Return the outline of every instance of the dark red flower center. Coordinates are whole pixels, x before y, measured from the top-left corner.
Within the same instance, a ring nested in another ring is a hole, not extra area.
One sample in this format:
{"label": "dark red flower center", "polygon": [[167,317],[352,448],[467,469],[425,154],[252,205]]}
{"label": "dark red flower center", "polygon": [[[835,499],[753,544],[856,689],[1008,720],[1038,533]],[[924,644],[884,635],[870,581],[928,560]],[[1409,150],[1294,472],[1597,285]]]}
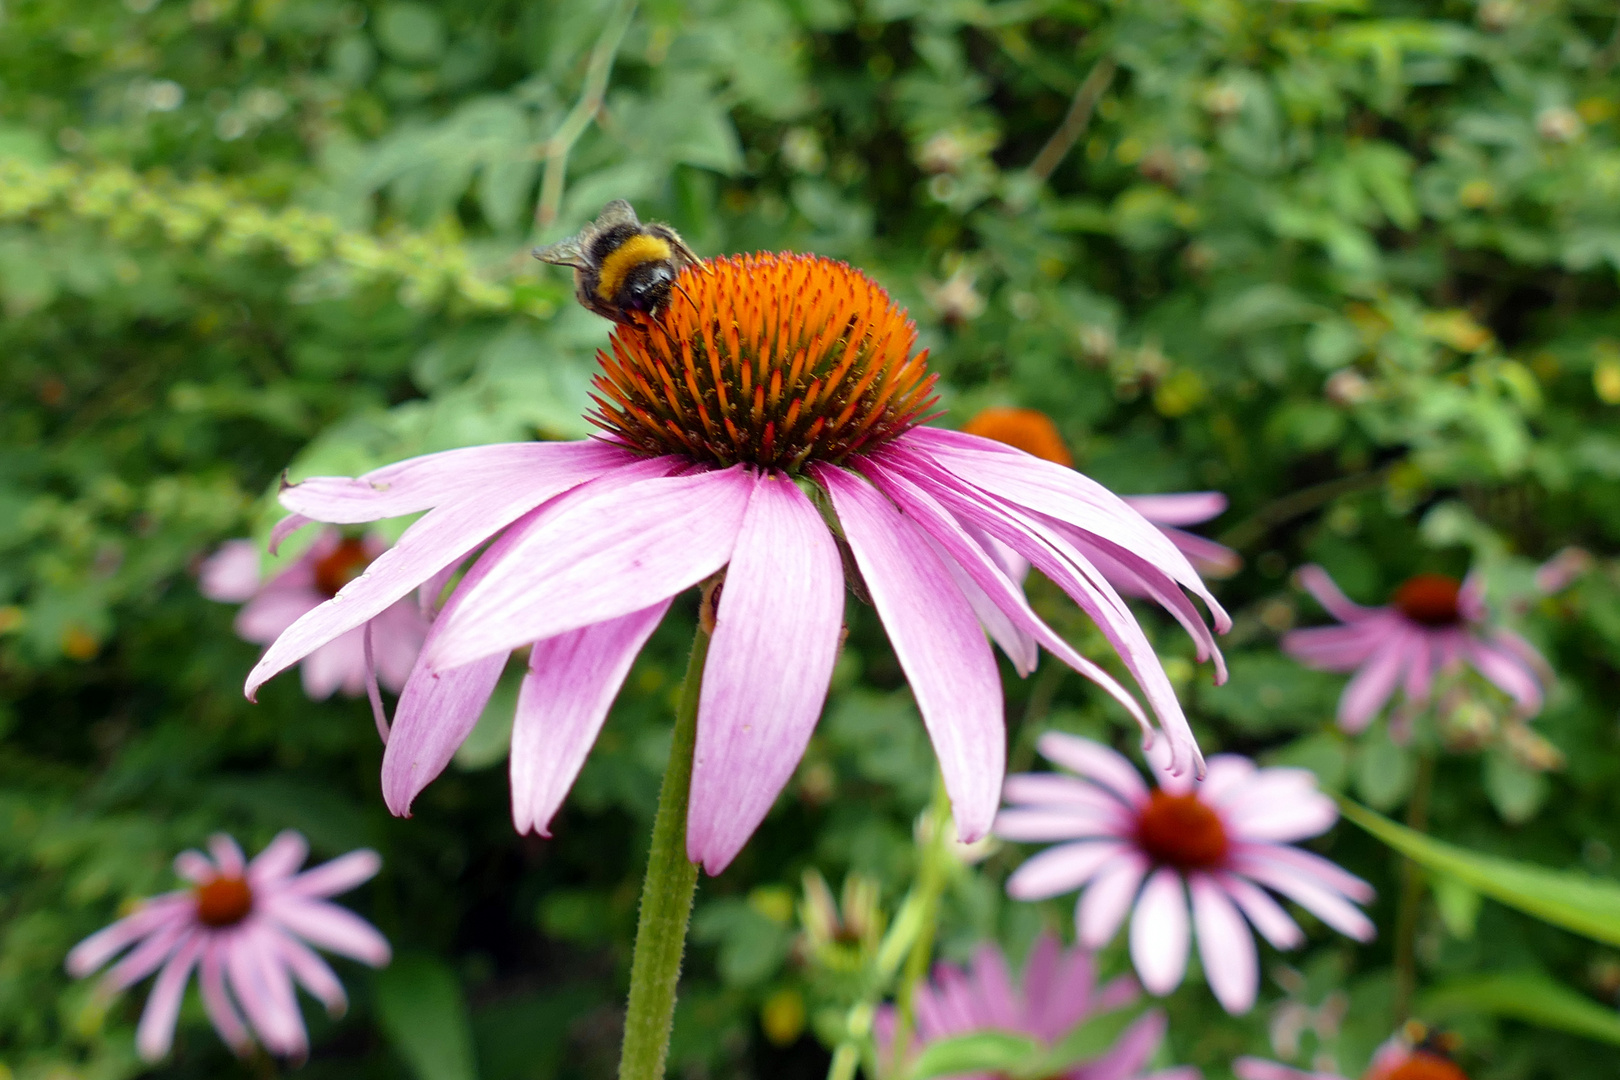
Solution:
{"label": "dark red flower center", "polygon": [[239,876],[219,876],[197,886],[194,890],[197,920],[210,927],[227,927],[241,922],[251,911],[253,904],[253,893],[247,882]]}
{"label": "dark red flower center", "polygon": [[363,540],[356,538],[345,538],[330,552],[315,562],[314,569],[314,581],[316,589],[328,597],[335,596],[344,586],[357,577],[373,560]]}
{"label": "dark red flower center", "polygon": [[1420,1049],[1415,1051],[1408,1057],[1390,1067],[1370,1070],[1363,1080],[1468,1080],[1466,1074],[1454,1063],[1443,1056]]}
{"label": "dark red flower center", "polygon": [[1460,584],[1456,579],[1441,574],[1423,573],[1409,579],[1396,589],[1393,598],[1393,605],[1408,618],[1425,626],[1439,627],[1455,625],[1462,620],[1458,604]]}
{"label": "dark red flower center", "polygon": [[1229,845],[1228,835],[1218,815],[1193,794],[1173,794],[1157,789],[1138,816],[1136,837],[1140,847],[1158,862],[1182,870],[1208,869],[1223,864]]}

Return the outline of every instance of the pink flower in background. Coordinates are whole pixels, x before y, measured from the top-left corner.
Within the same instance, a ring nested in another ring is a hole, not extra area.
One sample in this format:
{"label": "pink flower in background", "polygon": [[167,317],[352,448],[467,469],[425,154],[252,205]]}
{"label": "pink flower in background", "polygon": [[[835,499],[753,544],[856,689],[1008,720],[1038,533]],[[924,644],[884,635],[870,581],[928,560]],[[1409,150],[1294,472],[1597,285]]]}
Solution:
{"label": "pink flower in background", "polygon": [[[1005,958],[997,947],[987,944],[978,948],[968,973],[946,963],[937,965],[931,981],[917,987],[914,1002],[916,1030],[909,1049],[914,1052],[939,1039],[992,1030],[1028,1035],[1049,1048],[1095,1016],[1131,1005],[1139,996],[1139,989],[1130,977],[1120,977],[1098,988],[1093,955],[1080,948],[1064,949],[1053,935],[1043,933],[1035,942],[1025,965],[1021,987],[1014,985]],[[1167,1029],[1164,1014],[1154,1009],[1134,1021],[1106,1051],[1057,1075],[1051,1080],[1196,1080],[1202,1074],[1194,1067],[1180,1067],[1146,1073],[1142,1071],[1157,1051]],[[884,1007],[873,1021],[881,1058],[890,1057],[896,1020],[893,1007]],[[956,1074],[956,1080],[995,1080],[990,1074]]]}
{"label": "pink flower in background", "polygon": [[[202,565],[199,578],[201,592],[212,601],[243,604],[235,623],[237,633],[246,641],[267,645],[306,614],[332,598],[389,547],[379,536],[345,537],[336,529],[324,529],[300,557],[268,581],[262,581],[257,544],[247,539],[228,541]],[[428,620],[418,604],[403,599],[376,613],[369,621],[372,655],[378,682],[396,693],[404,686],[428,631]],[[352,697],[365,693],[367,681],[366,626],[357,626],[310,651],[302,661],[302,683],[309,698],[321,701],[339,690]]]}
{"label": "pink flower in background", "polygon": [[294,992],[294,980],[338,1016],[348,1003],[337,976],[309,944],[378,967],[390,961],[389,943],[368,923],[324,898],[352,889],[375,875],[381,863],[374,851],[358,850],[298,874],[308,851],[303,836],[289,830],[280,834],[249,864],[233,839],[220,833],[210,840],[211,859],[197,851],[185,851],[175,859],[175,871],[192,886],[146,900],[135,912],[80,942],[66,958],[68,972],[83,978],[124,952],[103,978],[102,990],[113,994],[158,971],[137,1030],[137,1049],[148,1062],[162,1058],[170,1048],[186,983],[196,968],[205,1009],[220,1037],[240,1054],[252,1044],[249,1029],[270,1052],[293,1058],[307,1053],[308,1040]]}
{"label": "pink flower in background", "polygon": [[478,555],[449,598],[402,693],[382,769],[385,801],[399,815],[446,765],[481,713],[513,648],[533,644],[516,708],[510,753],[514,824],[544,833],[574,780],[633,661],[676,595],[726,570],[701,689],[687,842],[689,856],[718,874],[747,841],[800,761],[824,702],[843,627],[843,540],[906,674],[939,759],[961,840],[984,835],[998,805],[1005,747],[1001,680],[985,632],[1026,672],[1042,647],[1106,688],[1153,737],[1147,714],[1125,688],[1060,638],[1033,612],[1000,553],[1026,558],[1074,598],[1106,635],[1160,719],[1171,768],[1191,776],[1203,761],[1164,670],[1129,607],[1097,567],[1102,558],[1129,569],[1192,629],[1202,657],[1219,653],[1187,590],[1205,601],[1222,631],[1231,624],[1184,556],[1134,509],[1084,475],[979,437],[915,426],[933,402],[925,355],[915,352],[915,328],[877,285],[846,266],[816,257],[763,255],[717,260],[681,278],[690,302],[670,306],[655,332],[635,323],[616,326],[596,384],[601,440],[471,447],[408,460],[356,479],[319,477],[285,489],[279,537],[313,520],[350,524],[425,512],[361,577],[287,628],[248,677],[246,692]]}
{"label": "pink flower in background", "polygon": [[1396,590],[1387,607],[1364,607],[1349,600],[1321,567],[1310,565],[1298,570],[1298,581],[1341,625],[1292,631],[1282,639],[1282,649],[1309,667],[1334,672],[1356,672],[1340,696],[1337,721],[1345,731],[1362,732],[1399,688],[1409,716],[1422,709],[1431,698],[1436,676],[1468,664],[1514,700],[1521,716],[1532,716],[1542,708],[1542,683],[1551,679],[1550,669],[1537,650],[1516,633],[1490,625],[1480,580],[1473,576],[1463,582],[1438,574],[1420,574],[1409,579]]}
{"label": "pink flower in background", "polygon": [[1249,923],[1278,949],[1302,945],[1303,931],[1265,889],[1281,893],[1339,931],[1362,941],[1373,937],[1373,925],[1355,905],[1372,899],[1372,887],[1325,859],[1290,844],[1325,832],[1338,819],[1334,802],[1317,790],[1314,775],[1302,769],[1259,769],[1248,759],[1231,755],[1213,756],[1203,783],[1158,769],[1158,790],[1150,790],[1130,761],[1103,744],[1066,734],[1047,733],[1038,744],[1044,757],[1080,775],[1054,773],[1013,775],[1006,780],[1007,807],[996,818],[994,833],[1012,841],[1061,843],[1028,859],[1007,881],[1008,894],[1019,900],[1040,900],[1082,888],[1076,911],[1078,942],[1092,950],[1107,944],[1130,913],[1129,952],[1146,989],[1164,995],[1181,984],[1194,929],[1207,981],[1225,1010],[1236,1015],[1253,1007],[1258,987],[1258,956]]}
{"label": "pink flower in background", "polygon": [[1223,513],[1228,505],[1226,497],[1218,492],[1187,493],[1123,496],[1125,501],[1161,530],[1192,562],[1202,575],[1215,578],[1229,577],[1242,567],[1242,557],[1231,548],[1185,530],[1181,526],[1204,523]]}

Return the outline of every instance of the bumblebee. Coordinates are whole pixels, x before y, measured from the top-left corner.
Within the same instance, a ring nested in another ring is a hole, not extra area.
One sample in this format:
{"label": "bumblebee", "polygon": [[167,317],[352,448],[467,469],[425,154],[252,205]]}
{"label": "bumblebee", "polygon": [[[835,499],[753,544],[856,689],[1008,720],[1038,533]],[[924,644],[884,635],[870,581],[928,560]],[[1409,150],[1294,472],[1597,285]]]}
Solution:
{"label": "bumblebee", "polygon": [[683,268],[699,264],[699,259],[674,230],[665,224],[640,222],[630,202],[620,199],[607,204],[598,218],[571,239],[534,250],[533,255],[543,262],[575,268],[576,299],[587,309],[616,322],[633,323],[637,312],[653,318],[668,302],[676,278]]}

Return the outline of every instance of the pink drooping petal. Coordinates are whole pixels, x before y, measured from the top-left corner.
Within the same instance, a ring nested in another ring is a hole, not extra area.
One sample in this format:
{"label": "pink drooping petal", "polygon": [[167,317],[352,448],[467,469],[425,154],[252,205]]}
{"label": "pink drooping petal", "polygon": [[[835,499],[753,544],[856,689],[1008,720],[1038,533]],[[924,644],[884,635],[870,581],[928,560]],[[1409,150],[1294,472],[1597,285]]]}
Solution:
{"label": "pink drooping petal", "polygon": [[1247,781],[1256,774],[1256,766],[1252,760],[1235,754],[1220,754],[1209,758],[1207,776],[1199,786],[1200,799],[1209,805],[1218,809],[1226,807],[1230,800],[1241,799],[1247,788]]}
{"label": "pink drooping petal", "polygon": [[1540,710],[1542,703],[1542,692],[1533,672],[1513,653],[1470,638],[1464,648],[1466,658],[1482,675],[1514,700],[1521,715],[1530,717]]}
{"label": "pink drooping petal", "polygon": [[1288,897],[1340,932],[1361,941],[1371,940],[1376,934],[1373,925],[1362,912],[1342,896],[1308,875],[1276,862],[1240,857],[1233,861],[1234,870]]}
{"label": "pink drooping petal", "polygon": [[286,878],[303,865],[308,853],[308,846],[303,836],[294,830],[283,830],[248,864],[247,876],[252,885],[260,886]]}
{"label": "pink drooping petal", "polygon": [[1040,753],[1049,760],[1093,781],[1116,795],[1129,807],[1139,807],[1148,801],[1149,791],[1135,767],[1126,759],[1111,748],[1093,740],[1058,732],[1048,732],[1036,743]]}
{"label": "pink drooping petal", "polygon": [[1531,670],[1539,681],[1545,685],[1555,681],[1555,673],[1545,658],[1538,649],[1522,636],[1512,631],[1498,627],[1489,633],[1488,638],[1490,643],[1505,650],[1515,656]]}
{"label": "pink drooping petal", "polygon": [[1219,885],[1206,874],[1192,873],[1188,880],[1196,936],[1206,979],[1216,998],[1230,1015],[1242,1015],[1253,1007],[1257,993],[1259,972],[1257,950],[1247,924],[1236,906]]}
{"label": "pink drooping petal", "polygon": [[826,698],[840,639],[844,586],[839,551],[821,515],[790,478],[767,473],[757,481],[725,577],[701,685],[687,840],[688,857],[712,875],[722,872],[753,833],[800,762]]}
{"label": "pink drooping petal", "polygon": [[1320,855],[1286,844],[1254,844],[1240,843],[1233,846],[1233,851],[1254,858],[1282,864],[1321,881],[1330,888],[1361,904],[1370,903],[1377,895],[1370,884]]}
{"label": "pink drooping petal", "polygon": [[201,937],[194,935],[185,940],[163,967],[151,988],[137,1028],[136,1044],[140,1057],[149,1062],[159,1061],[167,1054],[171,1046],[184,990],[202,949]]}
{"label": "pink drooping petal", "polygon": [[1238,875],[1221,872],[1214,874],[1216,882],[1236,904],[1248,920],[1274,947],[1286,950],[1296,948],[1305,942],[1304,934],[1288,913],[1264,890]]}
{"label": "pink drooping petal", "polygon": [[1155,1009],[1146,1013],[1131,1024],[1103,1057],[1087,1064],[1082,1074],[1085,1080],[1130,1080],[1135,1079],[1155,1054],[1167,1031],[1167,1021],[1162,1011]]}
{"label": "pink drooping petal", "polygon": [[302,1056],[307,1050],[307,1035],[297,1005],[292,982],[266,934],[255,930],[251,924],[245,924],[237,932],[226,954],[226,965],[233,994],[242,1007],[260,1040],[271,1052],[285,1056]]}
{"label": "pink drooping petal", "polygon": [[380,855],[369,849],[360,849],[345,854],[294,876],[279,887],[279,892],[283,895],[308,899],[317,899],[337,895],[348,891],[374,877],[381,867]]}
{"label": "pink drooping petal", "polygon": [[[1073,649],[1036,615],[1020,589],[991,550],[937,501],[903,473],[874,460],[863,463],[863,470],[928,536],[957,583],[974,587],[964,592],[987,627],[992,627],[976,598],[994,607],[1009,625],[1019,649],[1025,640],[1038,643],[1085,677],[1092,680],[1123,705],[1144,729],[1149,724],[1137,701],[1107,673]],[[1017,665],[1018,661],[1006,642],[996,638]],[[1034,660],[1030,658],[1028,668],[1033,671]]]}
{"label": "pink drooping petal", "polygon": [[1161,530],[1181,552],[1185,555],[1202,577],[1225,578],[1236,574],[1243,567],[1243,558],[1238,552],[1218,542],[1179,528],[1161,526]]}
{"label": "pink drooping petal", "polygon": [[1339,725],[1347,732],[1354,734],[1363,731],[1391,697],[1400,678],[1402,668],[1409,656],[1409,635],[1395,635],[1388,639],[1347,684],[1340,698],[1337,713]]}
{"label": "pink drooping petal", "polygon": [[216,872],[212,862],[200,852],[193,849],[187,849],[177,855],[172,863],[174,871],[181,879],[195,884],[199,884],[214,877]]}
{"label": "pink drooping petal", "polygon": [[998,813],[993,826],[994,835],[1004,839],[1022,842],[1045,842],[1086,838],[1118,836],[1125,832],[1117,814],[1093,811],[1064,808],[1005,808]]}
{"label": "pink drooping petal", "polygon": [[637,655],[668,609],[669,598],[644,610],[552,637],[534,644],[514,714],[509,761],[513,820],[519,834],[534,830],[544,836],[580,770]]}
{"label": "pink drooping petal", "polygon": [[325,1006],[330,1016],[340,1016],[347,1010],[348,1000],[342,984],[327,963],[300,941],[289,934],[275,933],[266,935],[267,939],[273,941],[281,961],[299,983]]}
{"label": "pink drooping petal", "polygon": [[447,670],[525,644],[640,611],[703,580],[728,562],[755,480],[747,466],[677,476],[648,476],[644,468],[669,470],[672,460],[659,458],[625,467],[549,505],[480,583],[457,589],[458,604],[438,618],[446,630],[424,649],[422,661],[435,670]]}
{"label": "pink drooping petal", "polygon": [[385,966],[391,957],[391,950],[386,939],[370,924],[346,909],[326,902],[286,896],[274,896],[264,904],[276,923],[322,949],[360,961],[374,967]]}
{"label": "pink drooping petal", "polygon": [[[129,946],[156,932],[160,927],[182,925],[189,922],[194,903],[189,891],[168,894],[148,900],[136,911],[87,937],[76,945],[66,956],[65,967],[70,975],[81,978],[91,974]],[[214,875],[209,863],[208,878]]]}
{"label": "pink drooping petal", "polygon": [[1295,582],[1310,593],[1329,614],[1343,623],[1352,623],[1386,610],[1382,608],[1365,607],[1349,600],[1323,568],[1314,564],[1308,564],[1295,572]]}
{"label": "pink drooping petal", "polygon": [[1007,657],[1020,677],[1025,677],[1035,670],[1039,656],[1039,646],[1034,636],[1024,631],[991,598],[973,579],[971,575],[930,536],[929,543],[966,599],[988,635]]}
{"label": "pink drooping petal", "polygon": [[1190,928],[1187,897],[1180,874],[1170,867],[1162,867],[1152,873],[1143,887],[1131,918],[1129,942],[1132,961],[1145,989],[1162,997],[1179,986],[1185,973],[1190,941]]}
{"label": "pink drooping petal", "polygon": [[102,980],[102,985],[109,993],[123,990],[158,970],[175,952],[193,932],[188,922],[162,926],[143,940],[125,956],[110,968]]}
{"label": "pink drooping petal", "polygon": [[857,564],[914,695],[933,744],[951,801],[960,841],[974,842],[987,832],[994,817],[1004,772],[1005,742],[1001,685],[993,656],[968,603],[921,532],[869,483],[838,468],[817,466],[815,476],[829,493]]}
{"label": "pink drooping petal", "polygon": [[357,478],[317,476],[283,488],[279,498],[284,507],[314,520],[335,523],[359,523],[403,516],[466,500],[471,493],[512,486],[514,477],[537,478],[559,473],[572,474],[585,469],[597,474],[630,458],[627,452],[594,440],[575,442],[528,442],[474,446],[416,457],[388,465]]}
{"label": "pink drooping petal", "polygon": [[1080,944],[1089,949],[1098,949],[1112,939],[1129,912],[1139,886],[1150,865],[1146,857],[1134,850],[1126,849],[1099,870],[1094,879],[1081,895],[1076,911],[1077,937]]}
{"label": "pink drooping petal", "polygon": [[1407,708],[1420,709],[1428,701],[1434,677],[1438,670],[1437,651],[1431,648],[1431,635],[1424,633],[1412,634],[1409,643],[1410,654],[1406,662],[1404,684],[1402,688]]}
{"label": "pink drooping petal", "polygon": [[1029,858],[1009,877],[1005,887],[1009,896],[1022,901],[1041,900],[1073,891],[1091,881],[1118,856],[1127,850],[1125,844],[1115,841],[1081,841],[1053,846]]}
{"label": "pink drooping petal", "polygon": [[395,693],[400,692],[414,668],[415,661],[430,630],[430,621],[421,614],[417,605],[407,599],[392,605],[369,624],[372,632],[376,676],[382,686]]}
{"label": "pink drooping petal", "polygon": [[[1038,1036],[1053,1043],[1070,1031],[1094,1011],[1109,1011],[1110,1005],[1097,999],[1095,964],[1091,953],[1079,947],[1058,952],[1052,976],[1044,993],[1037,993],[1026,973],[1025,1000],[1030,1011],[1032,1028]],[[1051,940],[1056,945],[1056,938],[1048,933],[1041,940]]]}
{"label": "pink drooping petal", "polygon": [[1219,492],[1207,491],[1203,492],[1121,496],[1122,500],[1150,522],[1159,526],[1182,526],[1203,523],[1223,513],[1229,504],[1226,496]]}
{"label": "pink drooping petal", "polygon": [[199,570],[199,590],[207,599],[227,603],[241,603],[251,598],[258,590],[260,583],[260,558],[257,544],[253,540],[239,539],[226,542],[202,564]]}
{"label": "pink drooping petal", "polygon": [[1334,672],[1352,671],[1359,667],[1382,646],[1388,636],[1389,625],[1396,617],[1369,616],[1354,623],[1290,631],[1281,638],[1281,648],[1287,654],[1312,668]]}
{"label": "pink drooping petal", "polygon": [[[1174,771],[1202,773],[1202,756],[1157,654],[1131,611],[1109,581],[1074,544],[1039,516],[985,492],[974,493],[948,474],[931,475],[927,461],[912,455],[897,455],[912,472],[912,478],[963,523],[976,525],[1016,549],[1070,596],[1093,619],[1148,698],[1170,742]],[[1151,744],[1154,737],[1151,727],[1143,726],[1144,744]]]}
{"label": "pink drooping petal", "polygon": [[1034,512],[1048,516],[1129,551],[1138,552],[1206,603],[1221,633],[1230,628],[1230,619],[1189,563],[1161,531],[1113,492],[1078,471],[1025,454],[1010,455],[986,451],[986,438],[929,428],[915,428],[892,445],[911,453],[916,443],[950,472],[986,492]]}
{"label": "pink drooping petal", "polygon": [[248,1029],[226,987],[225,976],[225,942],[219,935],[213,935],[205,942],[199,965],[199,991],[208,1016],[220,1038],[240,1057],[251,1050],[251,1038]]}
{"label": "pink drooping petal", "polygon": [[209,837],[207,845],[221,876],[240,877],[246,873],[246,860],[241,848],[234,838],[224,833],[214,833]]}
{"label": "pink drooping petal", "polygon": [[434,509],[409,527],[395,545],[372,562],[361,575],[343,587],[336,596],[300,619],[274,642],[249,675],[244,691],[251,700],[262,682],[295,663],[321,645],[371,619],[447,567],[453,566],[499,531],[550,499],[598,476],[624,460],[622,452],[603,447],[596,450],[577,444],[534,444],[575,447],[548,466],[514,476],[504,476],[497,482],[464,487],[460,498]]}
{"label": "pink drooping petal", "polygon": [[401,695],[383,759],[382,776],[385,802],[392,813],[408,817],[414,799],[447,766],[476,723],[493,692],[508,659],[503,652],[444,672],[429,670],[422,658]]}

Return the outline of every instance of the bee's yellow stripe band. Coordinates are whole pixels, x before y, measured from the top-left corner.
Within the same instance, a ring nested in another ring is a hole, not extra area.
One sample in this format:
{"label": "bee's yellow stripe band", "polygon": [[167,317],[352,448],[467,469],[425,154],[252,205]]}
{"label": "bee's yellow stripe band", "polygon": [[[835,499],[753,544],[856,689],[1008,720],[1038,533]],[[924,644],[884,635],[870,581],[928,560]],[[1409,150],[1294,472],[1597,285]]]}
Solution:
{"label": "bee's yellow stripe band", "polygon": [[644,263],[670,259],[673,250],[668,242],[658,237],[642,233],[631,237],[614,250],[602,261],[596,293],[604,301],[612,302],[629,273],[637,266]]}

